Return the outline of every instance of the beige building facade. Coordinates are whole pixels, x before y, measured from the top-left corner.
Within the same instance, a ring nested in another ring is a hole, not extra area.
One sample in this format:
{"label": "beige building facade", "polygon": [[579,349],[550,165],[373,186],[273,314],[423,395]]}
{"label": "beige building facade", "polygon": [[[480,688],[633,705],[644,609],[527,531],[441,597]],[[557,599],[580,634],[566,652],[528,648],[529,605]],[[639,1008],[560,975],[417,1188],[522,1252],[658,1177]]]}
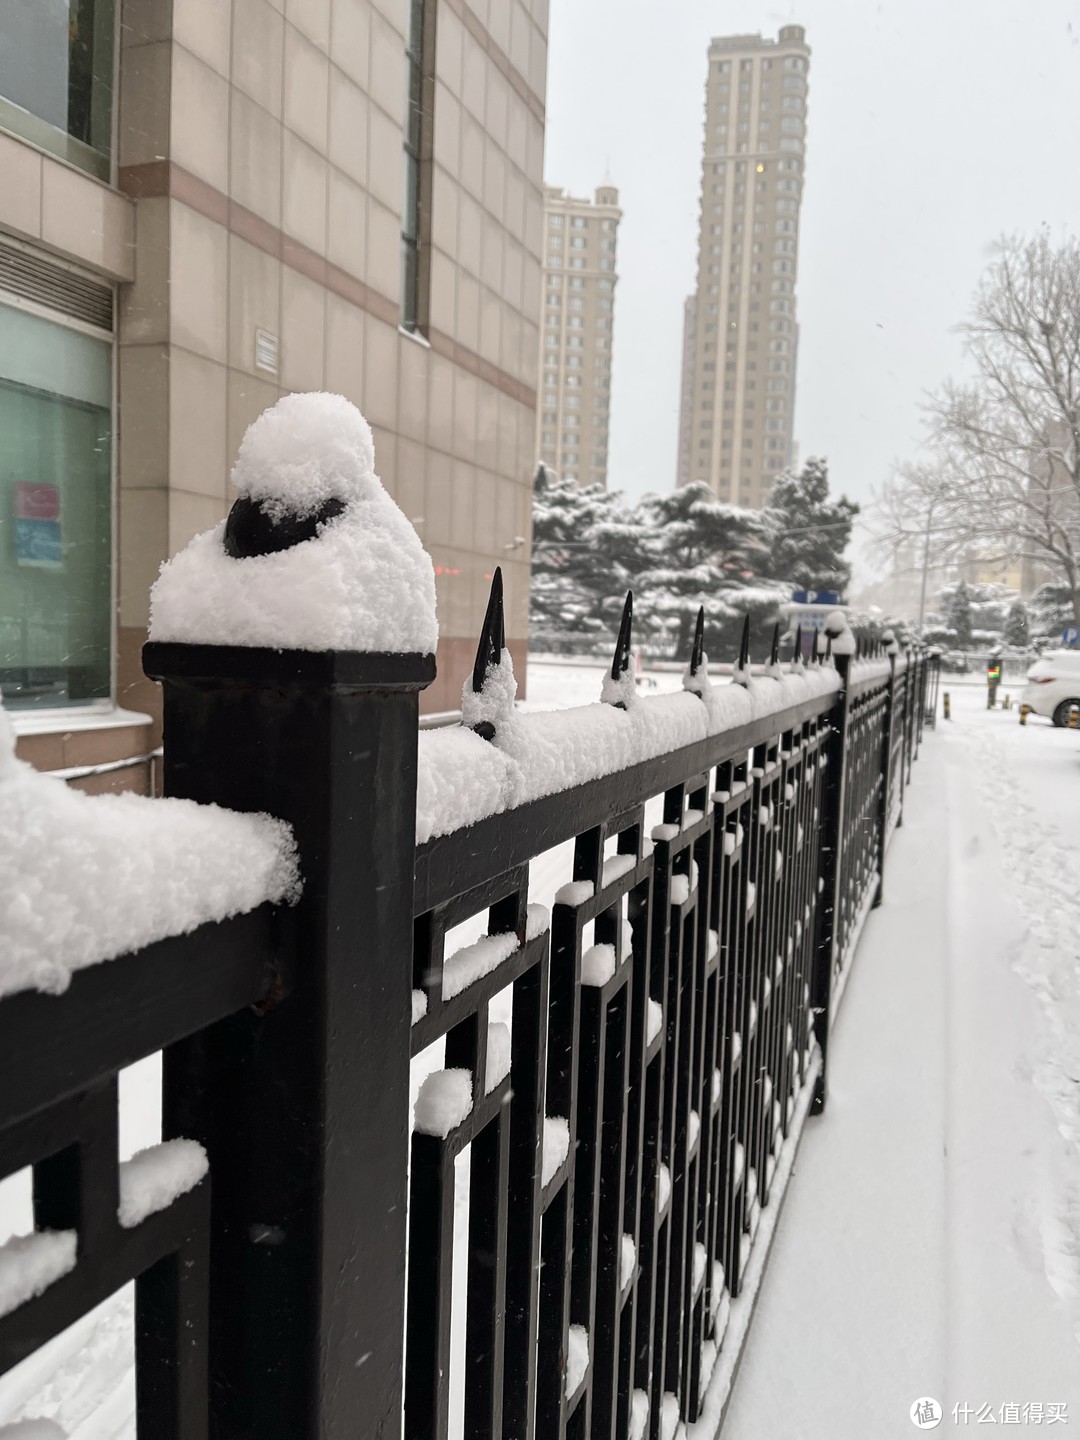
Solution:
{"label": "beige building facade", "polygon": [[[475,645],[494,565],[505,569],[508,643],[523,671],[527,631],[531,473],[535,464],[548,0],[83,0],[0,8],[0,683],[24,755],[42,768],[67,770],[148,755],[157,742],[157,694],[140,672],[150,586],[162,562],[229,510],[229,470],[246,425],[288,390],[336,390],[356,402],[373,425],[379,474],[434,556],[440,617],[439,680],[425,698],[429,710],[456,707]],[[144,787],[145,765],[83,777],[84,788]]]}
{"label": "beige building facade", "polygon": [[776,41],[749,34],[713,39],[708,54],[697,279],[692,308],[687,306],[677,475],[680,485],[703,480],[720,499],[744,506],[761,507],[776,474],[794,460],[793,421],[797,343],[796,287],[800,210],[804,178],[809,51],[802,26],[781,27]]}
{"label": "beige building facade", "polygon": [[678,467],[676,485],[681,487],[691,482],[691,457],[693,437],[693,398],[697,336],[696,317],[696,296],[689,296],[684,303],[683,334],[680,390]]}
{"label": "beige building facade", "polygon": [[622,216],[615,187],[599,186],[592,200],[573,197],[561,189],[546,187],[544,202],[544,297],[540,347],[540,392],[536,447],[540,461],[564,478],[583,484],[607,485],[614,307],[617,278],[617,235]]}

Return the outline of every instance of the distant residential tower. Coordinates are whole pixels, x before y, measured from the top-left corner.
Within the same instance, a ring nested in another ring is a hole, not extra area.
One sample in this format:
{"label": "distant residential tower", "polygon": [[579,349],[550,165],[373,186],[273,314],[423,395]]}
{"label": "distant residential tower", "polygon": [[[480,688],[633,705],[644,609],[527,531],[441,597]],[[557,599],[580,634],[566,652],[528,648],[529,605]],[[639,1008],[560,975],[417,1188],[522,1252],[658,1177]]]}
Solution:
{"label": "distant residential tower", "polygon": [[622,214],[616,189],[605,184],[596,190],[594,200],[574,198],[558,188],[545,188],[544,312],[541,330],[541,381],[538,414],[537,454],[542,462],[564,478],[587,484],[607,485],[607,468],[617,233]]}
{"label": "distant residential tower", "polygon": [[772,41],[756,34],[715,38],[709,46],[696,292],[686,305],[677,483],[707,482],[720,499],[755,508],[762,506],[775,475],[793,461],[793,419],[797,342],[796,287],[800,206],[804,176],[807,81],[810,52],[802,26],[788,25]]}

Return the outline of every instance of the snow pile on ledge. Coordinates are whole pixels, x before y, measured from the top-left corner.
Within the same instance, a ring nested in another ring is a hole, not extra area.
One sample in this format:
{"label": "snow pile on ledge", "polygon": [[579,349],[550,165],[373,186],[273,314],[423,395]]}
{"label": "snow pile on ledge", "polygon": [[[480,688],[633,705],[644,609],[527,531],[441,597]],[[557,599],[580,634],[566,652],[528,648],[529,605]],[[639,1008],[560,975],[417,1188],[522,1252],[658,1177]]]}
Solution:
{"label": "snow pile on ledge", "polygon": [[649,1410],[649,1399],[647,1394],[644,1390],[636,1389],[632,1393],[631,1407],[630,1440],[643,1440],[647,1423]]}
{"label": "snow pile on ledge", "polygon": [[68,987],[73,971],[252,909],[264,902],[294,901],[299,892],[297,857],[291,831],[283,822],[264,815],[247,815],[177,799],[150,799],[130,794],[88,796],[16,759],[8,717],[0,709],[0,936],[0,996],[28,988],[59,994]]}
{"label": "snow pile on ledge", "polygon": [[489,1093],[510,1073],[512,1057],[512,1044],[510,1028],[505,1022],[494,1021],[489,1023],[487,1035],[487,1051],[485,1075],[485,1093]]}
{"label": "snow pile on ledge", "polygon": [[575,1395],[583,1382],[589,1365],[589,1336],[586,1327],[572,1323],[569,1327],[565,1382],[565,1392],[568,1399]]}
{"label": "snow pile on ledge", "polygon": [[423,1081],[414,1106],[414,1129],[418,1132],[444,1139],[469,1116],[473,1105],[472,1078],[470,1071],[463,1068],[451,1068],[432,1073]]}
{"label": "snow pile on ledge", "polygon": [[344,511],[321,524],[315,537],[272,554],[232,559],[224,548],[225,521],[197,536],[164,567],[151,592],[151,640],[315,651],[434,652],[438,637],[433,566],[412,526],[386,492],[374,470],[374,443],[369,425],[353,404],[340,395],[312,393],[286,395],[251,424],[242,441],[231,479],[239,495],[251,498],[270,519],[313,517],[328,501],[344,502]]}
{"label": "snow pile on ledge", "polygon": [[13,1237],[0,1247],[0,1316],[4,1316],[43,1292],[46,1288],[71,1270],[76,1263],[77,1235],[74,1230],[52,1231],[45,1230]]}
{"label": "snow pile on ledge", "polygon": [[165,1208],[181,1195],[196,1187],[207,1173],[208,1162],[205,1150],[198,1142],[187,1139],[174,1139],[141,1150],[119,1166],[119,1224],[125,1228],[132,1228],[151,1215]]}
{"label": "snow pile on ledge", "polygon": [[620,1290],[625,1290],[635,1275],[637,1264],[637,1255],[635,1243],[632,1236],[623,1232],[621,1239],[620,1260]]}
{"label": "snow pile on ledge", "polygon": [[[467,681],[463,704],[463,726],[421,731],[419,738],[416,836],[418,844],[537,799],[577,786],[838,689],[840,677],[830,665],[796,670],[780,679],[754,678],[747,686],[732,684],[712,686],[705,674],[694,677],[694,692],[645,697],[629,696],[626,710],[600,703],[555,711],[523,713],[512,708],[515,690],[509,652],[504,650],[501,666],[489,668],[484,696],[474,696]],[[495,726],[494,741],[483,740],[466,727],[484,719]]]}
{"label": "snow pile on ledge", "polygon": [[66,1440],[65,1431],[51,1419],[23,1419],[9,1425],[0,1426],[0,1440]]}
{"label": "snow pile on ledge", "polygon": [[[892,668],[889,658],[878,658],[858,660],[853,661],[849,670],[849,683],[854,684],[872,679],[889,677]],[[898,663],[897,670],[901,669]]]}
{"label": "snow pile on ledge", "polygon": [[570,1134],[568,1119],[556,1116],[548,1116],[544,1118],[542,1145],[542,1186],[547,1186],[565,1162],[569,1153]]}

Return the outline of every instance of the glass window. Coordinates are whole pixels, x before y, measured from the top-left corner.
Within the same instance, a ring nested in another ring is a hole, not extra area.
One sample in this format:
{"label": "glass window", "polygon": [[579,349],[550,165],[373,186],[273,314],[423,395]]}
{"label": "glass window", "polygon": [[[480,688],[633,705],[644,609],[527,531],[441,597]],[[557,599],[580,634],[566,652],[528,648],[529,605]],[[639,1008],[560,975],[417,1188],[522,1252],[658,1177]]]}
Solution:
{"label": "glass window", "polygon": [[114,50],[114,0],[4,0],[0,5],[0,126],[107,181],[110,176]]}
{"label": "glass window", "polygon": [[111,344],[0,303],[0,691],[7,706],[52,706],[110,698],[111,626]]}

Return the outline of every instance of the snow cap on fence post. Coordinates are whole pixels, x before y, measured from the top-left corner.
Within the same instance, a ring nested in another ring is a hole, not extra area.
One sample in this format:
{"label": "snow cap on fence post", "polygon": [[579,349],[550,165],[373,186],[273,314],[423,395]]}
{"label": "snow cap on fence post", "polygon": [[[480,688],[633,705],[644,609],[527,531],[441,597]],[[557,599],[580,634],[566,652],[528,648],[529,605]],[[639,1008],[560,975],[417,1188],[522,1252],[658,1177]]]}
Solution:
{"label": "snow cap on fence post", "polygon": [[462,694],[462,724],[487,740],[494,740],[500,726],[512,720],[517,690],[511,655],[505,644],[503,585],[501,567],[496,567],[493,575],[489,598],[472,673],[465,681]]}
{"label": "snow cap on fence post", "polygon": [[[343,396],[287,395],[257,420],[244,437],[233,478],[241,498],[231,518],[195,540],[165,568],[155,587],[145,673],[163,683],[166,793],[242,811],[270,813],[293,825],[305,890],[266,958],[266,971],[288,977],[281,1002],[242,1011],[200,1035],[200,1044],[166,1050],[168,1085],[207,1151],[215,1178],[208,1353],[215,1434],[344,1435],[363,1422],[390,1435],[399,1425],[403,1392],[410,1089],[413,936],[419,694],[435,678],[436,617],[433,567],[415,532],[376,477],[370,428]],[[251,1247],[273,1220],[288,1243]]]}
{"label": "snow cap on fence post", "polygon": [[887,629],[883,633],[881,638],[885,648],[885,653],[891,657],[897,657],[900,653],[900,647],[897,641],[894,633],[891,629]]}
{"label": "snow cap on fence post", "polygon": [[390,497],[375,472],[373,433],[358,409],[343,396],[321,393],[286,394],[254,421],[243,437],[231,479],[239,495],[226,521],[199,535],[165,565],[151,590],[151,641],[325,652],[432,654],[439,641],[433,566],[412,525]]}
{"label": "snow cap on fence post", "polygon": [[634,661],[631,653],[633,593],[630,589],[625,598],[614,656],[610,670],[604,677],[601,689],[601,702],[626,711],[635,704],[637,699]]}
{"label": "snow cap on fence post", "polygon": [[855,637],[849,627],[845,613],[838,609],[830,612],[825,620],[823,628],[819,633],[817,646],[818,654],[854,656],[857,648]]}
{"label": "snow cap on fence post", "polygon": [[711,682],[708,671],[708,658],[704,651],[704,606],[700,606],[697,616],[690,660],[682,678],[682,689],[696,695],[704,701],[711,691]]}

